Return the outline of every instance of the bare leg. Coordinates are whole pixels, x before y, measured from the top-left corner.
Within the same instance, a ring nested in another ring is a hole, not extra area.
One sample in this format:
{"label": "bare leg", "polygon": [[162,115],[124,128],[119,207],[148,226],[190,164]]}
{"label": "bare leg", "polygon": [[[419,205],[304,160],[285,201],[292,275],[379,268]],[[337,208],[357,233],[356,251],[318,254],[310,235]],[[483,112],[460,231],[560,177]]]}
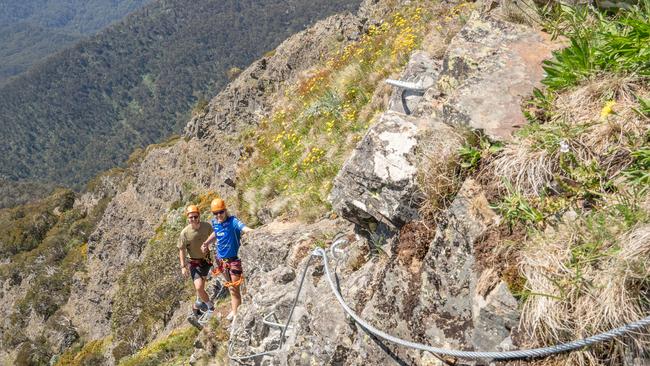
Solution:
{"label": "bare leg", "polygon": [[[241,294],[239,286],[234,286],[229,288],[230,293],[231,297],[231,307],[233,315],[237,313],[238,308],[241,303]],[[232,282],[237,281],[242,277],[239,275],[232,274],[231,276],[232,278]]]}
{"label": "bare leg", "polygon": [[194,286],[199,297],[204,303],[208,303],[210,301],[207,293],[205,290],[205,281],[202,277],[198,277],[192,282],[194,282]]}

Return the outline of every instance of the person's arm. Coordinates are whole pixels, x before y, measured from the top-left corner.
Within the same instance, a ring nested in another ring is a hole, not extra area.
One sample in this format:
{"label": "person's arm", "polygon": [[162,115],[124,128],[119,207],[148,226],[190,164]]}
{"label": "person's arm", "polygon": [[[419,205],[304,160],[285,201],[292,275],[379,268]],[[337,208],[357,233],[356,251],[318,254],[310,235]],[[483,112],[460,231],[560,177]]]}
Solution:
{"label": "person's arm", "polygon": [[188,267],[186,261],[186,251],[184,247],[180,247],[182,248],[179,248],[179,257],[182,275],[187,278],[189,274],[188,271]]}
{"label": "person's arm", "polygon": [[[254,231],[252,228],[250,228],[247,226],[242,222],[238,220],[237,223],[237,224],[239,228],[240,235]],[[244,245],[247,243],[247,240],[241,240],[241,244]]]}
{"label": "person's arm", "polygon": [[210,244],[211,244],[215,241],[216,235],[213,230],[213,232],[210,235],[203,243],[201,247],[202,252],[204,253],[208,253]]}

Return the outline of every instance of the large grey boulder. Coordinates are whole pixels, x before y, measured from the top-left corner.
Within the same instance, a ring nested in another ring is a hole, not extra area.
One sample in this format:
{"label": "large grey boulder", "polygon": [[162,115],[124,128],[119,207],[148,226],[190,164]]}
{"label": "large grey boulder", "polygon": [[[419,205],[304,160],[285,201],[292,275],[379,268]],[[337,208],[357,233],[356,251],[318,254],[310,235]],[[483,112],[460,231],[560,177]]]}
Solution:
{"label": "large grey boulder", "polygon": [[[345,218],[358,225],[364,230],[375,232],[376,224],[382,224],[394,233],[405,224],[419,218],[418,209],[423,197],[418,177],[423,166],[421,152],[426,152],[427,159],[439,159],[442,166],[456,157],[455,151],[461,146],[462,140],[458,133],[451,127],[434,119],[417,118],[394,112],[386,112],[361,140],[336,177],[329,198],[333,208]],[[441,170],[441,174],[449,173]]]}
{"label": "large grey boulder", "polygon": [[448,48],[443,61],[443,68],[438,84],[439,89],[448,96],[442,106],[437,112],[444,122],[454,125],[465,125],[475,129],[480,129],[493,139],[508,140],[515,129],[526,123],[520,107],[523,100],[530,95],[535,87],[540,87],[543,76],[542,61],[551,57],[551,52],[558,47],[557,43],[551,42],[549,35],[524,26],[502,21],[489,16],[481,16],[474,14],[463,28],[454,38]]}
{"label": "large grey boulder", "polygon": [[368,228],[371,223],[382,223],[392,228],[398,228],[418,217],[417,206],[417,184],[416,180],[417,172],[416,151],[418,140],[426,130],[426,121],[409,117],[395,112],[387,112],[381,116],[376,124],[372,126],[346,162],[335,179],[329,199],[336,211],[340,212],[342,216],[364,228]]}

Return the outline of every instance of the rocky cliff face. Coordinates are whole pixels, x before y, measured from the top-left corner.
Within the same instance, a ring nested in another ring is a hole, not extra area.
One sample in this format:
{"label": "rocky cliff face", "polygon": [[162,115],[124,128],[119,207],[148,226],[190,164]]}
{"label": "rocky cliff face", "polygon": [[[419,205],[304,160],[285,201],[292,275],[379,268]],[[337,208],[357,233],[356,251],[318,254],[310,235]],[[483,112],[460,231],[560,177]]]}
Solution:
{"label": "rocky cliff face", "polygon": [[[337,176],[330,196],[334,209],[354,226],[339,220],[327,220],[299,229],[300,238],[293,227],[282,234],[270,232],[273,225],[259,229],[250,239],[251,244],[242,254],[251,264],[247,293],[233,331],[233,355],[240,356],[276,349],[280,341],[280,329],[263,324],[263,318],[273,312],[283,323],[287,318],[298,286],[300,274],[306,265],[316,237],[325,234],[324,243],[328,245],[335,231],[341,233],[348,241],[343,259],[337,260],[338,280],[344,300],[362,317],[378,328],[400,338],[447,348],[470,350],[505,350],[513,346],[512,333],[519,321],[517,303],[505,283],[477,263],[487,232],[499,224],[499,217],[490,207],[481,186],[472,180],[465,181],[446,210],[438,214],[437,227],[429,233],[416,225],[421,192],[417,175],[422,162],[417,152],[428,146],[430,154],[444,162],[453,158],[463,139],[450,126],[461,125],[481,129],[495,138],[508,139],[513,128],[519,123],[519,104],[539,83],[542,75],[540,60],[548,57],[555,46],[542,34],[525,27],[506,22],[490,15],[475,14],[452,41],[442,60],[423,52],[415,53],[401,78],[430,87],[420,95],[395,90],[388,110],[368,131]],[[324,276],[322,264],[318,258],[309,270],[282,353],[255,358],[256,364],[342,364],[349,365],[410,364],[443,365],[443,361],[429,354],[397,346],[374,336],[348,319],[334,297]],[[195,354],[194,359],[211,358],[203,344]]]}
{"label": "rocky cliff face", "polygon": [[[98,182],[103,188],[81,196],[74,205],[82,211],[92,210],[103,199],[110,201],[97,227],[88,240],[87,270],[75,274],[69,299],[56,316],[62,323],[62,333],[51,334],[53,344],[74,336],[52,352],[60,353],[78,339],[97,340],[110,336],[113,328],[115,297],[119,289],[118,281],[127,267],[137,264],[151,253],[146,247],[156,235],[156,229],[165,223],[173,204],[181,205],[200,192],[216,192],[224,198],[232,197],[235,187],[237,163],[242,152],[239,136],[245,129],[254,127],[271,108],[283,89],[330,51],[358,38],[367,19],[350,14],[341,14],[321,21],[309,29],[290,37],[273,52],[254,63],[211,102],[204,112],[197,115],[187,124],[185,137],[147,148],[136,157],[128,172],[98,178]],[[19,287],[9,284],[3,295],[3,301],[20,297],[29,281],[25,281],[25,286]],[[103,360],[96,362],[113,363],[123,352],[106,349]],[[37,336],[43,331],[43,323],[38,319],[29,323],[29,334]],[[170,317],[176,320],[180,316],[165,316],[155,328],[160,329],[177,326],[178,322],[169,324]],[[150,339],[135,339],[128,347],[131,352]],[[164,263],[164,273],[177,274],[175,263]],[[174,304],[174,309],[185,315],[186,309]],[[9,360],[13,359],[12,354],[3,354]],[[146,303],[133,310],[138,313]]]}
{"label": "rocky cliff face", "polygon": [[281,83],[289,81],[319,58],[326,49],[328,42],[345,41],[357,37],[360,29],[359,19],[350,15],[339,15],[320,22],[311,29],[297,34],[279,46],[274,55],[259,60],[251,66],[211,102],[208,112],[195,118],[187,126],[187,137],[170,146],[150,149],[139,165],[134,180],[111,201],[103,218],[88,244],[88,266],[90,273],[86,282],[81,282],[73,293],[69,302],[69,308],[78,314],[73,321],[82,334],[97,339],[110,333],[111,299],[116,289],[115,281],[127,264],[138,260],[146,243],[154,235],[154,229],[160,225],[161,216],[169,207],[170,203],[187,200],[189,193],[198,190],[214,190],[224,197],[231,196],[234,188],[236,163],[242,151],[237,141],[238,133],[250,126],[254,126],[270,107],[275,94],[282,90]]}

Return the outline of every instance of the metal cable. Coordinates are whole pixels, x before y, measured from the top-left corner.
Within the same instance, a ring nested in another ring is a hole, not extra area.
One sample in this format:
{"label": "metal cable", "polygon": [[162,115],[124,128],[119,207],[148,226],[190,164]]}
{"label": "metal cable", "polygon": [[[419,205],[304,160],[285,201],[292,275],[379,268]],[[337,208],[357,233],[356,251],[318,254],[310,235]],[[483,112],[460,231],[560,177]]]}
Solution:
{"label": "metal cable", "polygon": [[498,352],[466,351],[442,349],[427,345],[404,340],[390,335],[376,328],[369,324],[361,318],[345,303],[340,293],[337,289],[332,279],[328,263],[327,253],[322,248],[316,248],[312,255],[321,256],[324,266],[328,282],[332,291],[343,309],[350,316],[360,325],[376,336],[380,337],[396,344],[433,353],[439,355],[450,356],[464,359],[483,360],[499,360],[529,358],[539,358],[555,354],[574,350],[589,346],[597,343],[606,341],[642,328],[650,324],[650,316],[626,325],[587,338],[558,345],[547,347],[525,350]]}
{"label": "metal cable", "polygon": [[583,339],[547,347],[524,350],[497,352],[471,351],[452,350],[434,347],[397,338],[374,327],[361,318],[347,305],[332,278],[332,274],[329,267],[327,252],[321,248],[315,248],[304,268],[298,288],[287,320],[284,326],[277,324],[282,328],[279,347],[277,349],[244,356],[232,356],[234,333],[237,316],[232,321],[228,351],[229,359],[236,361],[242,361],[261,356],[275,354],[281,350],[285,341],[285,335],[290,323],[302,289],[307,272],[315,255],[321,257],[324,267],[327,280],[337,300],[346,313],[351,317],[361,326],[374,335],[402,346],[429,352],[436,355],[448,356],[465,359],[480,360],[500,360],[530,358],[539,358],[583,348],[598,343],[610,340],[650,325],[650,316],[614,329]]}

